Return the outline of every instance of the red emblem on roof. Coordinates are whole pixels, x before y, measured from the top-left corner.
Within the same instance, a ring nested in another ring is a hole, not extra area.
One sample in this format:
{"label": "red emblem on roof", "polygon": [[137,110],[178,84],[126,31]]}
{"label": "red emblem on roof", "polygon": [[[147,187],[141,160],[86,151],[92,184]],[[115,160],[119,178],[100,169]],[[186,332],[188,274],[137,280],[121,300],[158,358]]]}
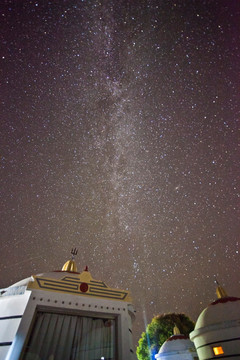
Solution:
{"label": "red emblem on roof", "polygon": [[86,283],[81,283],[80,287],[80,291],[84,293],[88,291],[88,284]]}

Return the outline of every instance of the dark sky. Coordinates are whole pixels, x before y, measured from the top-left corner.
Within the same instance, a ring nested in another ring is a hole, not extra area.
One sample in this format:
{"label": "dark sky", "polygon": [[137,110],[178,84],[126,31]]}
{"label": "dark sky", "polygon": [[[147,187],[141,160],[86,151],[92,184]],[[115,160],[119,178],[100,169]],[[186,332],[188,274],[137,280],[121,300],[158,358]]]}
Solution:
{"label": "dark sky", "polygon": [[186,312],[194,321],[202,309],[215,298],[215,276],[231,295],[239,296],[239,227],[238,186],[239,160],[237,148],[237,122],[239,115],[240,2],[236,0],[184,0],[180,1],[150,0],[98,0],[65,0],[57,1],[1,0],[1,108],[0,113],[2,137],[1,164],[2,183],[1,218],[0,287],[4,287],[32,274],[59,269],[70,256],[71,247],[77,247],[79,251],[76,261],[80,272],[87,264],[93,277],[105,281],[109,286],[131,290],[136,309],[135,342],[144,329],[144,311],[149,322],[154,314],[173,311]]}

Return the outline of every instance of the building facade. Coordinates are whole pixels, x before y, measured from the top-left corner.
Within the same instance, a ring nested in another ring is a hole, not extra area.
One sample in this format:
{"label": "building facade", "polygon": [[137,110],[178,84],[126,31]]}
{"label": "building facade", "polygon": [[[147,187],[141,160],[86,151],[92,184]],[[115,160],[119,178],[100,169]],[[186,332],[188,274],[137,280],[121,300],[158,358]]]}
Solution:
{"label": "building facade", "polygon": [[72,359],[79,360],[131,360],[136,359],[132,341],[132,323],[135,317],[130,295],[128,291],[110,288],[104,282],[93,279],[87,267],[82,273],[78,273],[74,260],[70,260],[64,265],[63,270],[46,273],[28,278],[5,289],[1,289],[0,302],[0,360],[29,360],[33,359],[60,360]]}

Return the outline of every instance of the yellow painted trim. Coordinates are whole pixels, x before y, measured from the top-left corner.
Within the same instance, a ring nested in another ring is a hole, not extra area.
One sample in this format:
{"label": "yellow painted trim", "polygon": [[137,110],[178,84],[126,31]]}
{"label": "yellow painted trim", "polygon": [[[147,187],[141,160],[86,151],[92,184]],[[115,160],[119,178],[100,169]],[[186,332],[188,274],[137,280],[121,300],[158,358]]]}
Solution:
{"label": "yellow painted trim", "polygon": [[98,280],[94,280],[91,275],[89,271],[85,271],[80,274],[72,274],[64,271],[61,279],[48,278],[43,276],[34,276],[34,281],[28,284],[28,290],[41,290],[55,292],[59,292],[67,294],[72,294],[76,295],[107,299],[112,300],[118,300],[126,302],[132,302],[132,300],[129,292],[124,290],[109,288],[105,283]]}

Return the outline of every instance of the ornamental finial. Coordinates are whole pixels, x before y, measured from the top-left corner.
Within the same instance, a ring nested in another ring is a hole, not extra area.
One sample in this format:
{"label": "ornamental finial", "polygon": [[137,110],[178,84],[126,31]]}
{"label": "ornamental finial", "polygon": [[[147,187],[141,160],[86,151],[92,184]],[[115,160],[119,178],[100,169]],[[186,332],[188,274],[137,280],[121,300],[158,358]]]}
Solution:
{"label": "ornamental finial", "polygon": [[77,268],[75,263],[74,258],[76,256],[78,252],[77,248],[75,248],[71,250],[72,259],[67,261],[63,266],[62,269],[62,271],[75,272],[77,272]]}
{"label": "ornamental finial", "polygon": [[180,335],[181,333],[179,329],[175,323],[175,325],[173,329],[173,334],[176,335]]}
{"label": "ornamental finial", "polygon": [[71,250],[72,260],[74,260],[74,256],[76,256],[78,252],[77,248],[75,248]]}
{"label": "ornamental finial", "polygon": [[226,292],[222,286],[221,286],[217,280],[216,278],[215,281],[215,282],[217,286],[216,292],[217,296],[219,299],[222,298],[226,297],[228,296]]}

